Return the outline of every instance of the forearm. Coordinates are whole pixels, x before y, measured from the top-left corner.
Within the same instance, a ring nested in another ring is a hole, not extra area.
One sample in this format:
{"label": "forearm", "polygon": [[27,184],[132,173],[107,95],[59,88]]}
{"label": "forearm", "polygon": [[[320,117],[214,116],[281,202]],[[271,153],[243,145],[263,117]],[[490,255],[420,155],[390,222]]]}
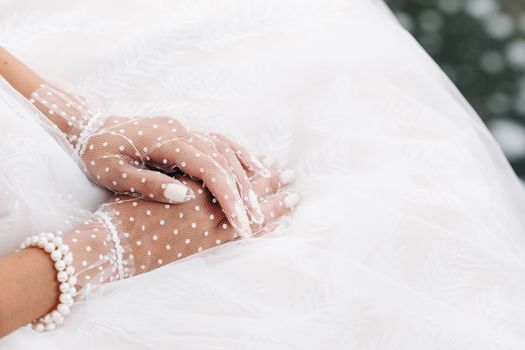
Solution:
{"label": "forearm", "polygon": [[11,54],[6,49],[0,47],[0,73],[12,87],[29,100],[54,124],[67,136],[69,141],[74,145],[83,128],[92,114],[80,99],[65,92],[55,88],[22,62]]}
{"label": "forearm", "polygon": [[62,323],[73,304],[78,291],[84,284],[93,285],[113,281],[115,254],[115,246],[106,240],[112,234],[98,217],[93,217],[60,237],[49,233],[44,233],[26,238],[20,245],[21,251],[5,257],[0,257],[0,337],[32,322],[35,330],[51,330]]}
{"label": "forearm", "polygon": [[59,293],[55,270],[49,254],[38,248],[30,248],[0,259],[0,338],[42,316],[57,306]]}
{"label": "forearm", "polygon": [[45,83],[44,79],[37,74],[2,47],[0,47],[0,75],[5,78],[8,83],[25,97],[30,98],[31,93],[35,91],[41,84]]}

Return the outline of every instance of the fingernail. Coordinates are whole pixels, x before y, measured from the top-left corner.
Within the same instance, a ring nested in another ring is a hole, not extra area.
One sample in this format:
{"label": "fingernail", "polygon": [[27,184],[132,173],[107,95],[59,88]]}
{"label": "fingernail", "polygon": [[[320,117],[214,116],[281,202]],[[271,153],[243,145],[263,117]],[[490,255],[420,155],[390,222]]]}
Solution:
{"label": "fingernail", "polygon": [[240,227],[238,228],[240,235],[244,238],[248,238],[252,236],[253,234],[250,228],[249,221],[249,220],[246,213],[239,204],[235,204],[235,208],[236,219],[238,220]]}
{"label": "fingernail", "polygon": [[193,191],[189,188],[183,185],[170,183],[172,184],[167,185],[165,190],[164,193],[165,198],[166,198],[174,202],[183,203],[181,202],[186,202],[192,197],[193,193]]}
{"label": "fingernail", "polygon": [[250,212],[253,223],[256,224],[261,225],[264,221],[264,215],[261,208],[258,197],[257,196],[253,190],[252,189],[249,193],[248,197],[248,201],[252,210]]}
{"label": "fingernail", "polygon": [[262,163],[255,157],[252,156],[251,159],[253,163],[254,163],[256,167],[260,169],[264,169],[264,167]]}
{"label": "fingernail", "polygon": [[286,208],[291,209],[292,209],[300,203],[301,199],[301,197],[296,193],[291,193],[284,198],[284,204]]}
{"label": "fingernail", "polygon": [[[255,157],[251,156],[251,160],[257,169],[252,169],[250,170],[254,171],[261,176],[265,177],[266,178],[270,178],[271,176],[271,172]],[[250,168],[253,168],[251,165]]]}
{"label": "fingernail", "polygon": [[263,165],[268,168],[272,168],[276,163],[275,159],[271,158],[273,157],[265,156],[262,160]]}
{"label": "fingernail", "polygon": [[256,208],[259,207],[259,203],[258,198],[254,191],[252,189],[249,193],[249,201],[250,205],[252,208]]}
{"label": "fingernail", "polygon": [[296,180],[296,174],[294,170],[293,169],[289,169],[280,173],[279,178],[280,181],[282,185],[288,185],[292,183]]}

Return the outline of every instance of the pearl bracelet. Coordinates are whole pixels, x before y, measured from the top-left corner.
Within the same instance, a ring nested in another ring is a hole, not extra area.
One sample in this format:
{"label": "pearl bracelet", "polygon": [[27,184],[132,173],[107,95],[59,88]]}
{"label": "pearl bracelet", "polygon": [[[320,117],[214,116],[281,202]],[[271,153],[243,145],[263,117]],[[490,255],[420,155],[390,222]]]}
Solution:
{"label": "pearl bracelet", "polygon": [[70,310],[74,303],[74,297],[77,292],[75,286],[77,283],[77,279],[74,275],[76,270],[72,265],[73,259],[73,255],[68,246],[64,244],[62,238],[51,233],[39,233],[41,234],[28,237],[21,243],[17,252],[32,247],[38,247],[49,253],[52,261],[57,272],[56,276],[59,283],[60,294],[59,299],[60,302],[57,309],[32,322],[32,328],[39,332],[46,331],[51,331],[64,322],[64,318],[70,313]]}

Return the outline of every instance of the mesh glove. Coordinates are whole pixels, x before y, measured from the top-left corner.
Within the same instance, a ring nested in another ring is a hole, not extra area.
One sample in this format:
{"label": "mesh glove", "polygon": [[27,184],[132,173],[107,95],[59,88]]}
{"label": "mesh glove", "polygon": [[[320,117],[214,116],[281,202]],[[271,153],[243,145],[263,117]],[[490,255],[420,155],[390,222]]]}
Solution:
{"label": "mesh glove", "polygon": [[[76,271],[77,284],[80,288],[117,280],[144,273],[212,247],[235,240],[240,237],[229,223],[218,202],[202,182],[183,174],[179,179],[195,192],[195,197],[185,203],[174,205],[140,199],[125,195],[115,195],[98,210],[94,217],[63,236],[64,243],[68,245],[74,259],[73,265]],[[282,182],[291,183],[290,171],[275,171],[270,178],[252,174],[250,182],[260,199],[260,203],[265,219],[262,225],[251,224],[256,236],[269,232],[276,228],[283,216],[290,213],[297,205],[300,199],[296,193],[286,189]]]}
{"label": "mesh glove", "polygon": [[217,134],[208,135],[191,131],[174,118],[165,116],[147,117],[129,117],[105,116],[99,111],[92,111],[84,99],[71,93],[66,93],[46,85],[41,85],[39,89],[33,93],[31,101],[39,109],[65,134],[78,153],[90,178],[96,183],[117,193],[138,197],[143,197],[168,204],[185,202],[196,196],[193,191],[171,175],[183,172],[203,181],[218,201],[229,223],[244,237],[252,236],[252,227],[260,228],[265,219],[255,191],[247,176],[247,172],[269,177],[270,173],[262,164],[245,149],[225,136]]}

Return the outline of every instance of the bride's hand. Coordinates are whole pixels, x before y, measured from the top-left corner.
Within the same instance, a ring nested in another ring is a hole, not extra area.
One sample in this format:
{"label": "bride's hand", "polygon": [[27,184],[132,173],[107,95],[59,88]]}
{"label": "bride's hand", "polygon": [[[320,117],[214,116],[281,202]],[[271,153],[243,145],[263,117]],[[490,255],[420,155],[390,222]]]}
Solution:
{"label": "bride's hand", "polygon": [[[179,179],[194,191],[196,197],[185,203],[176,205],[165,204],[126,196],[114,196],[98,211],[98,215],[64,236],[64,242],[69,246],[74,258],[77,279],[80,286],[103,283],[141,274],[209,248],[235,240],[239,237],[228,221],[219,204],[212,195],[201,182],[185,176]],[[251,224],[256,235],[261,235],[275,229],[284,215],[288,214],[299,204],[299,195],[282,187],[282,173],[275,171],[271,177],[252,176],[250,181],[259,199],[265,219],[262,226]]]}
{"label": "bride's hand", "polygon": [[108,117],[98,129],[84,140],[80,153],[88,172],[95,182],[118,193],[142,195],[149,199],[169,204],[185,202],[196,195],[177,180],[167,175],[181,171],[203,181],[212,194],[216,197],[230,222],[243,236],[250,236],[250,222],[261,224],[263,220],[263,214],[256,195],[247,176],[247,172],[262,172],[266,169],[244,149],[224,136],[209,136],[188,130],[183,124],[171,117],[159,116],[138,118],[128,117]]}
{"label": "bride's hand", "polygon": [[268,176],[269,171],[244,148],[223,135],[216,134],[208,135],[188,130],[183,124],[174,118],[166,116],[144,117],[119,117],[113,116],[99,117],[83,99],[71,93],[65,93],[46,85],[41,85],[39,89],[33,93],[31,101],[64,133],[75,147],[84,164],[86,171],[94,182],[117,193],[127,194],[136,197],[142,196],[155,201],[166,203],[179,203],[187,201],[194,196],[192,191],[175,179],[167,175],[177,172],[183,172],[203,181],[219,202],[229,221],[240,234],[246,237],[251,235],[250,223],[261,224],[264,218],[257,197],[247,176],[247,172],[253,172]]}

